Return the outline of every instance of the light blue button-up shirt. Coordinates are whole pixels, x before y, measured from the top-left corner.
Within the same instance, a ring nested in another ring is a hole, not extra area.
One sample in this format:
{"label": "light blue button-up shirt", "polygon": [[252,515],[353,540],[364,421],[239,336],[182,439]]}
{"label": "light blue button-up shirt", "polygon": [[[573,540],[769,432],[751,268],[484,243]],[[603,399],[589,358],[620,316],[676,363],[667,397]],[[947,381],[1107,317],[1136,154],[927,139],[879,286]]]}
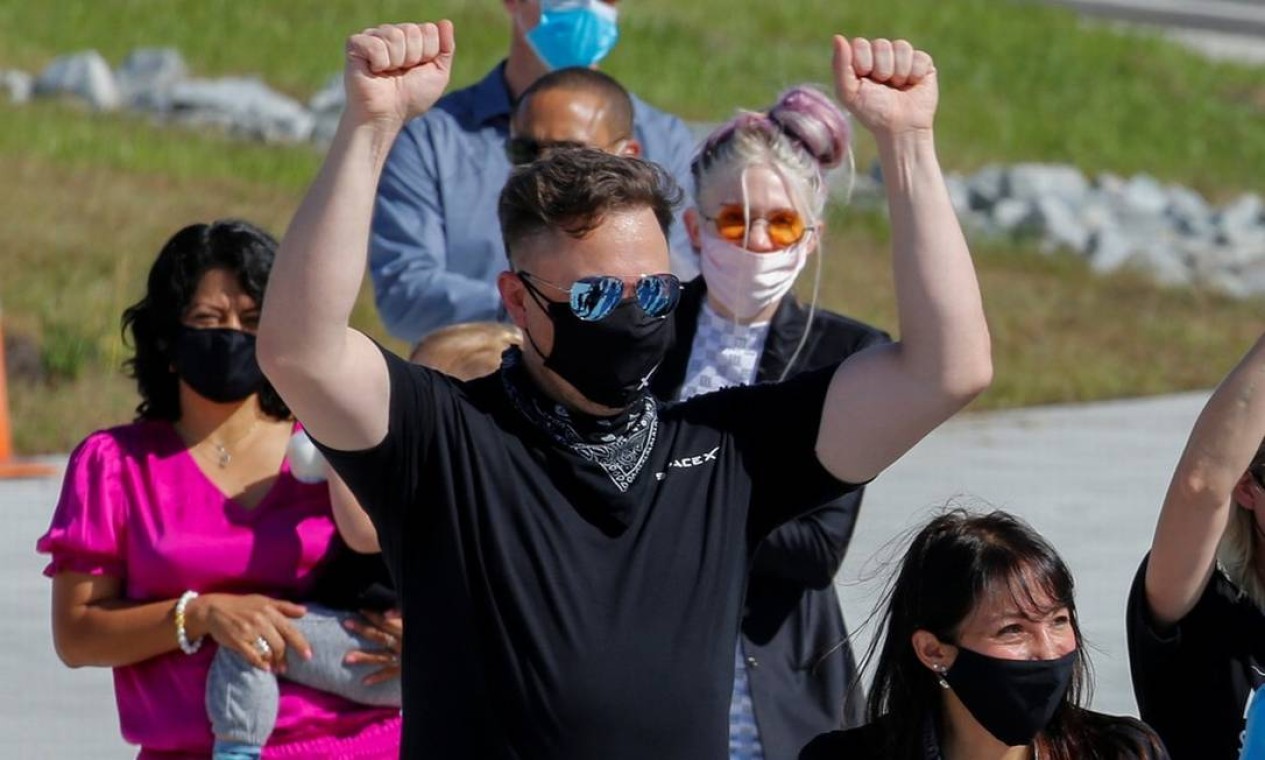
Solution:
{"label": "light blue button-up shirt", "polygon": [[[379,185],[371,234],[369,264],[378,312],[390,333],[413,344],[435,328],[461,322],[496,319],[503,314],[495,278],[508,267],[497,215],[498,198],[512,168],[505,154],[512,104],[501,63],[477,84],[444,96],[427,114],[408,123],[392,147]],[[684,122],[633,97],[635,136],[641,144],[643,156],[664,166],[690,196],[693,187],[688,166],[694,152],[694,140]],[[686,280],[698,272],[679,213],[671,235],[673,271]]]}

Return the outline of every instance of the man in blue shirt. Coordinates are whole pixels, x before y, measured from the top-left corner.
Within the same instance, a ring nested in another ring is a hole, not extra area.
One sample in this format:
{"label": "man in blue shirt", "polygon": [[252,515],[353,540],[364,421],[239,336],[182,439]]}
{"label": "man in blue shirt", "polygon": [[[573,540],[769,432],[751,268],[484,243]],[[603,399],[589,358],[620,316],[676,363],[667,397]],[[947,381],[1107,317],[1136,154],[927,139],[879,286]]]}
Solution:
{"label": "man in blue shirt", "polygon": [[[553,68],[596,65],[616,42],[615,3],[601,0],[561,3],[556,0],[503,0],[513,26],[508,57],[478,83],[443,97],[425,116],[412,120],[398,137],[387,160],[378,189],[370,243],[369,265],[378,311],[389,332],[413,344],[430,331],[447,324],[502,318],[501,300],[494,282],[507,265],[496,212],[497,200],[512,167],[505,152],[514,102],[535,80]],[[634,135],[645,158],[663,165],[689,193],[692,183],[688,166],[694,150],[693,136],[681,120],[648,105],[634,96]],[[672,270],[684,279],[698,273],[683,226],[678,219],[672,235]]]}

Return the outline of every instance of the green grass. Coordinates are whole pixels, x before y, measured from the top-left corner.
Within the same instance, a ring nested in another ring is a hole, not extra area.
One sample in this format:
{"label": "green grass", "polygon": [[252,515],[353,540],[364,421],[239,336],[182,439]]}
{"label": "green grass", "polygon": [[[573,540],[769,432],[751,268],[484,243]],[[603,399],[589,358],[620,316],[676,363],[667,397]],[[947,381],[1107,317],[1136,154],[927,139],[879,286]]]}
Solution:
{"label": "green grass", "polygon": [[[829,82],[829,34],[905,36],[933,52],[942,81],[944,109],[938,130],[947,164],[965,170],[992,161],[1045,160],[1075,163],[1090,171],[1150,172],[1221,197],[1232,191],[1259,187],[1259,167],[1265,164],[1265,131],[1259,128],[1265,105],[1265,89],[1259,69],[1210,63],[1166,41],[1084,25],[1068,10],[1006,0],[891,0],[882,4],[813,0],[771,3],[752,0],[640,0],[623,4],[622,40],[606,67],[648,100],[694,119],[720,119],[737,107],[767,104],[780,88],[797,81]],[[115,63],[137,45],[173,44],[181,49],[198,75],[258,74],[282,90],[305,99],[339,70],[345,34],[375,22],[439,15],[416,2],[351,0],[55,0],[37,3],[6,0],[0,4],[0,65],[36,70],[60,53],[94,46]],[[458,25],[457,85],[478,79],[504,52],[508,23],[498,0],[464,0],[439,5]]]}
{"label": "green grass", "polygon": [[[739,106],[760,107],[794,81],[829,82],[829,34],[907,36],[935,54],[943,88],[939,135],[945,166],[964,172],[990,162],[1037,160],[1076,163],[1089,171],[1144,172],[1194,186],[1215,198],[1260,187],[1259,170],[1265,163],[1265,89],[1259,69],[1210,64],[1160,40],[1085,27],[1066,11],[999,0],[893,0],[879,5],[820,0],[773,3],[744,0],[638,0],[623,4],[623,39],[607,67],[644,98],[693,119],[722,119]],[[147,268],[164,240],[183,224],[229,216],[247,217],[280,235],[321,158],[312,146],[266,147],[212,133],[159,127],[136,115],[94,114],[72,105],[42,102],[22,107],[0,105],[0,293],[6,330],[39,341],[50,380],[43,384],[14,383],[10,389],[18,447],[29,453],[66,450],[91,429],[129,419],[135,391],[117,369],[127,353],[117,330],[120,311],[139,296]],[[1263,302],[1234,302],[1202,292],[1158,288],[1133,273],[1099,278],[1071,256],[1044,256],[1021,247],[990,245],[975,250],[994,336],[997,380],[978,408],[1093,399],[1205,387],[1215,382],[1256,336]],[[0,0],[0,66],[37,70],[58,54],[93,47],[115,64],[135,46],[174,44],[185,54],[195,75],[254,74],[304,100],[340,68],[345,34],[368,24],[427,15],[425,4],[360,0],[54,0],[38,3]],[[822,303],[893,330],[894,323],[885,222],[873,215],[839,211],[832,220]],[[455,85],[474,82],[504,53],[508,26],[498,0],[449,2],[460,40]],[[366,291],[357,308],[355,324],[383,338]],[[859,153],[872,155],[865,137]]]}

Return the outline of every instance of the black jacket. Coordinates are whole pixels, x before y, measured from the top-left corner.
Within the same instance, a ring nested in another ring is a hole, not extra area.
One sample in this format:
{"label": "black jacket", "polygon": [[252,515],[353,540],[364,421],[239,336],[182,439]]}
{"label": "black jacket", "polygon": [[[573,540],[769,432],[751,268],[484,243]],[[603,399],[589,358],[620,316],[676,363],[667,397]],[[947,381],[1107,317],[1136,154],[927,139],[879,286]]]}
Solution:
{"label": "black jacket", "polygon": [[[1070,708],[1081,712],[1084,722],[1092,724],[1093,737],[1084,760],[1169,760],[1170,756],[1157,735],[1143,723],[1133,718],[1111,716],[1077,708]],[[895,727],[889,718],[885,717],[861,728],[844,731],[834,731],[818,737],[808,744],[798,756],[798,760],[907,760],[903,758],[893,758],[888,750]],[[934,723],[929,720],[924,725],[917,760],[943,760]]]}
{"label": "black jacket", "polygon": [[[776,529],[757,547],[749,580],[742,628],[754,709],[767,760],[793,760],[808,741],[822,732],[863,723],[864,699],[857,675],[857,669],[832,581],[845,556],[860,507],[861,489]],[[826,311],[816,310],[807,341],[790,374],[836,364],[862,348],[891,341],[886,333],[857,321]],[[676,312],[676,338],[674,346],[652,379],[652,390],[660,399],[676,400],[683,384],[706,287],[700,277],[686,285]],[[790,294],[784,298],[773,317],[757,372],[757,382],[778,380],[807,328],[808,311]]]}

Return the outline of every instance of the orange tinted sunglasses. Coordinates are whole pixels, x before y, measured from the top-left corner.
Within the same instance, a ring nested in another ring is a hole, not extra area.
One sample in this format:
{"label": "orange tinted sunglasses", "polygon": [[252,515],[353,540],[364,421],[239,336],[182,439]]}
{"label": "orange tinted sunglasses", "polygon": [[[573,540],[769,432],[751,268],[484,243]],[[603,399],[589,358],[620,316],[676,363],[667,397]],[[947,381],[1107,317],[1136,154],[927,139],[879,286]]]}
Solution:
{"label": "orange tinted sunglasses", "polygon": [[[761,217],[752,217],[750,222],[765,221],[770,241],[783,248],[799,242],[812,227],[807,226],[799,213],[791,209],[780,209]],[[742,244],[747,238],[747,221],[742,204],[729,204],[721,207],[715,216],[706,218],[715,224],[718,234],[728,241]]]}

